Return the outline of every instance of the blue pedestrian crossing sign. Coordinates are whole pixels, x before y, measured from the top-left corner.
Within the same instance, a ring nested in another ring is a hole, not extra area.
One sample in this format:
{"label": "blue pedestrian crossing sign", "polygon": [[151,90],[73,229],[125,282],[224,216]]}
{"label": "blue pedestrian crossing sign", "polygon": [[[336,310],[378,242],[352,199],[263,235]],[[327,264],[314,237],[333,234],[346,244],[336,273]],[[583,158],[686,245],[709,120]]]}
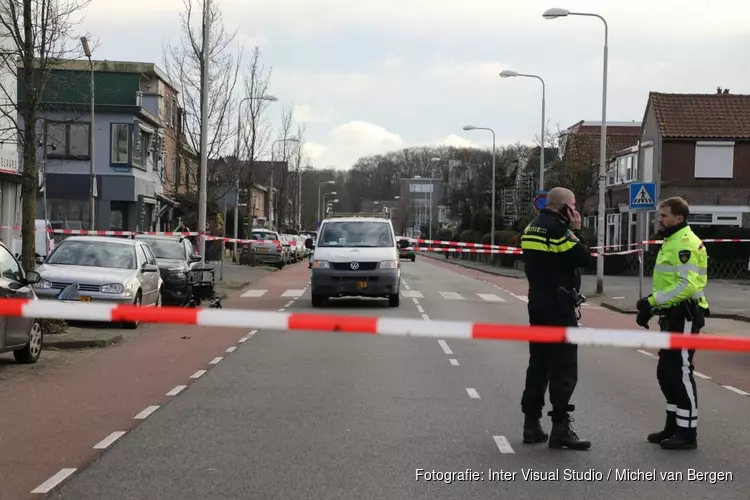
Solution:
{"label": "blue pedestrian crossing sign", "polygon": [[631,183],[629,186],[629,209],[641,209],[654,210],[656,206],[656,188],[655,183]]}

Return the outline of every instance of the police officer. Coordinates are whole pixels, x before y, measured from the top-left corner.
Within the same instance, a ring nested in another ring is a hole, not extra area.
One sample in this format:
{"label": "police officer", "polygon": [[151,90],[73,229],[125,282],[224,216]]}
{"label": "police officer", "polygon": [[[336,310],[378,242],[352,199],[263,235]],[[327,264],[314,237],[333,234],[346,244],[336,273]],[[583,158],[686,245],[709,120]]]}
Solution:
{"label": "police officer", "polygon": [[[591,260],[590,251],[581,232],[581,218],[575,207],[575,194],[567,189],[558,187],[549,191],[547,198],[547,207],[527,226],[521,239],[526,275],[529,283],[528,308],[530,325],[578,327],[576,310],[584,298],[579,294],[581,279],[579,268],[587,266]],[[578,380],[577,345],[565,343],[542,343],[530,342],[530,355],[521,405],[524,414],[523,443],[538,443],[547,441],[547,436],[540,424],[546,389],[549,384],[552,426],[548,447],[586,450],[592,446],[590,442],[579,438],[571,426],[572,419],[569,414],[575,407],[569,403]]]}
{"label": "police officer", "polygon": [[[648,328],[648,321],[655,313],[660,315],[659,325],[662,331],[681,332],[687,335],[698,334],[705,324],[705,317],[710,315],[709,306],[703,291],[707,282],[707,264],[708,258],[704,245],[688,225],[689,207],[686,201],[679,197],[672,197],[660,202],[658,217],[660,235],[665,239],[658,254],[653,274],[653,294],[638,300],[637,307],[639,312],[636,320],[638,325]],[[663,431],[650,434],[647,438],[649,442],[658,443],[665,449],[697,449],[697,389],[693,374],[694,349],[661,349],[658,354],[657,377],[661,390],[666,400],[666,422]]]}

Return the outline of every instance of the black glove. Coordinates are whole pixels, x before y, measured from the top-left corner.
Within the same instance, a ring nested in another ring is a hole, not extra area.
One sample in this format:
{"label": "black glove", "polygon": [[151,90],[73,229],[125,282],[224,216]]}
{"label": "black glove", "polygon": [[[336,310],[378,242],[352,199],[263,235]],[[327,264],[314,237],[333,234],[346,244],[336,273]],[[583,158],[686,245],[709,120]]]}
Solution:
{"label": "black glove", "polygon": [[652,308],[651,304],[648,301],[649,296],[639,299],[636,305],[637,310],[640,312],[650,311]]}
{"label": "black glove", "polygon": [[642,310],[644,311],[639,311],[636,317],[636,324],[644,328],[650,329],[648,323],[653,316],[650,310]]}

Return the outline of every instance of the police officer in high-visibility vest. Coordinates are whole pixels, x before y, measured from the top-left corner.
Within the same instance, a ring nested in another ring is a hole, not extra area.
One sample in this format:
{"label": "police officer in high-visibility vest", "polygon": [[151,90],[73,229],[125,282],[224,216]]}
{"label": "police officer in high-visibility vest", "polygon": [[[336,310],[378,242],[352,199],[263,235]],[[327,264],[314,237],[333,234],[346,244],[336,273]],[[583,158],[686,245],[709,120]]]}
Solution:
{"label": "police officer in high-visibility vest", "polygon": [[[660,235],[664,240],[656,260],[653,275],[653,293],[637,302],[637,324],[648,329],[648,320],[657,313],[660,317],[659,324],[662,331],[682,333],[687,335],[698,334],[705,324],[705,317],[710,315],[709,306],[704,294],[707,278],[707,253],[704,245],[688,225],[689,207],[686,201],[679,197],[673,197],[660,202],[658,216]],[[666,399],[666,422],[663,430],[650,434],[647,438],[649,442],[660,444],[663,449],[697,449],[697,426],[698,422],[697,389],[693,374],[694,349],[661,349],[658,355],[657,378],[661,389]]]}

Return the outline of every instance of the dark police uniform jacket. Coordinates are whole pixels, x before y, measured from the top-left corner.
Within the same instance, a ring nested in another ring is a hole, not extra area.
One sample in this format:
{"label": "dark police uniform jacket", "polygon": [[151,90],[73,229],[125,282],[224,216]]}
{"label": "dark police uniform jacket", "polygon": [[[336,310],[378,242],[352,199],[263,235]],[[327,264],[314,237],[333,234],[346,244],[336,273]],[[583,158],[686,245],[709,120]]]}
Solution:
{"label": "dark police uniform jacket", "polygon": [[521,238],[525,271],[529,283],[528,306],[531,324],[570,326],[577,326],[573,298],[568,299],[559,289],[561,287],[571,293],[573,289],[581,291],[581,275],[580,268],[588,266],[591,260],[590,251],[581,231],[574,231],[578,241],[572,240],[573,232],[568,228],[569,220],[561,214],[545,208],[526,228]]}

